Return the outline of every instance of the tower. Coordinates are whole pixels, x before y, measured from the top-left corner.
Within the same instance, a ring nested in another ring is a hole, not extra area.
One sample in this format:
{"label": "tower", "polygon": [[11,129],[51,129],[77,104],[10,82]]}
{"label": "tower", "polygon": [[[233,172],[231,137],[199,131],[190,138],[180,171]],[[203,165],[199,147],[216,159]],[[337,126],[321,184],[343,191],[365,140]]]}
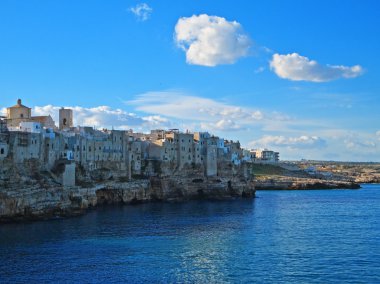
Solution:
{"label": "tower", "polygon": [[69,128],[73,127],[73,110],[71,109],[66,109],[62,107],[59,111],[59,128],[60,130],[69,129]]}

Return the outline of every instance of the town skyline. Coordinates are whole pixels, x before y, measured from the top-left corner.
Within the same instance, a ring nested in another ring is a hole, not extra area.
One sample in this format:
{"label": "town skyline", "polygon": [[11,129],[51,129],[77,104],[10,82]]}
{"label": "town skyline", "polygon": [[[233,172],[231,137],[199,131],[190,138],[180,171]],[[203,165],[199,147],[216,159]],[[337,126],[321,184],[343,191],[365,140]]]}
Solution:
{"label": "town skyline", "polygon": [[269,148],[281,153],[281,159],[288,160],[306,159],[352,161],[380,161],[380,115],[377,110],[380,103],[378,95],[380,88],[377,51],[380,47],[379,38],[380,21],[377,15],[380,5],[375,1],[347,1],[344,5],[337,1],[321,1],[316,4],[305,4],[301,1],[259,3],[234,2],[170,3],[170,9],[164,2],[148,1],[117,1],[106,4],[68,1],[55,3],[30,1],[23,3],[1,2],[0,7],[0,30],[5,44],[0,49],[0,109],[2,114],[20,98],[37,115],[51,115],[56,122],[60,107],[72,108],[75,114],[74,125],[81,125],[147,132],[152,129],[180,128],[184,131],[206,131],[227,139],[239,140],[244,148]]}

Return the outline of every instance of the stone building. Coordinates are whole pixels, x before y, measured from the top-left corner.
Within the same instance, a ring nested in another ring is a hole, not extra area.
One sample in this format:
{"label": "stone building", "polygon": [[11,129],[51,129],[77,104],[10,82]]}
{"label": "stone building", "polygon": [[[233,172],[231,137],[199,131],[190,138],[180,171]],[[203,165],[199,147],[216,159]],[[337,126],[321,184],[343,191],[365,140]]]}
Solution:
{"label": "stone building", "polygon": [[187,164],[191,164],[197,162],[196,157],[197,149],[194,145],[194,134],[190,133],[181,133],[178,131],[170,131],[165,134],[165,139],[175,147],[172,148],[176,150],[177,165],[181,169]]}
{"label": "stone building", "polygon": [[32,116],[30,119],[31,122],[35,122],[40,123],[43,127],[47,128],[56,129],[55,123],[51,116],[49,115],[45,116]]}
{"label": "stone building", "polygon": [[8,129],[9,128],[17,128],[19,127],[21,122],[34,122],[41,123],[42,126],[48,128],[56,128],[54,121],[50,115],[46,116],[32,116],[31,110],[32,109],[28,107],[23,105],[21,99],[17,99],[17,104],[11,107],[7,108],[7,119],[6,117]]}
{"label": "stone building", "polygon": [[211,135],[207,132],[183,133],[177,129],[165,130],[152,130],[149,134],[135,133],[131,130],[124,131],[118,130],[97,130],[91,127],[82,126],[74,127],[73,122],[74,117],[72,109],[59,109],[59,129],[55,127],[53,119],[49,116],[31,116],[31,109],[24,106],[19,99],[16,105],[7,109],[7,118],[0,118],[0,159],[10,158],[15,163],[22,163],[27,160],[34,159],[40,161],[46,171],[53,171],[59,164],[65,169],[59,178],[64,186],[75,186],[75,168],[80,167],[88,171],[117,170],[123,177],[136,178],[143,174],[158,174],[157,165],[169,163],[167,169],[179,170],[191,166],[204,170],[206,176],[218,176],[218,166],[227,161],[231,166],[252,161],[253,156],[257,159],[265,161],[278,161],[278,153],[266,150],[260,152],[243,150],[238,142],[230,141]]}
{"label": "stone building", "polygon": [[12,154],[13,161],[16,163],[21,163],[26,160],[33,159],[43,159],[42,150],[42,137],[41,133],[34,133],[28,132],[14,131],[9,133],[9,143],[10,149],[9,149]]}
{"label": "stone building", "polygon": [[7,108],[7,123],[8,127],[18,127],[21,122],[25,121],[29,121],[31,118],[31,108],[27,107],[23,105],[21,99],[18,99],[16,105]]}

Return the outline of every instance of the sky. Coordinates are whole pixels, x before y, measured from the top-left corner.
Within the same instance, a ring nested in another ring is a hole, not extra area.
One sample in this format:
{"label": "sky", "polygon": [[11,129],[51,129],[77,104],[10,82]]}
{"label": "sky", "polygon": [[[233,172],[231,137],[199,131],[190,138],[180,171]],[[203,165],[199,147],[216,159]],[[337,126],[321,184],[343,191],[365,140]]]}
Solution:
{"label": "sky", "polygon": [[380,57],[380,2],[376,0],[265,1],[161,0],[144,1],[56,0],[1,0],[0,5],[0,112],[15,104],[18,98],[31,109],[34,115],[51,115],[57,122],[58,110],[61,106],[74,108],[74,124],[99,128],[130,129],[147,132],[151,129],[179,128],[184,131],[206,131],[227,139],[239,140],[244,148],[268,148],[279,152],[282,160],[308,159],[350,161],[380,161]]}

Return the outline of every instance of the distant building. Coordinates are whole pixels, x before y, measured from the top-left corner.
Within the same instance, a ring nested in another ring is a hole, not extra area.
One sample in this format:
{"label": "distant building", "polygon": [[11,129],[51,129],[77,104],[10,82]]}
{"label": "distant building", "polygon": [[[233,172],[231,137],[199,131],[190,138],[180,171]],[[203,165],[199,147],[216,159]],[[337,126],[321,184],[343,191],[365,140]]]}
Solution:
{"label": "distant building", "polygon": [[255,154],[255,161],[260,162],[274,163],[279,162],[279,152],[275,152],[271,150],[265,149],[256,149],[250,151]]}

